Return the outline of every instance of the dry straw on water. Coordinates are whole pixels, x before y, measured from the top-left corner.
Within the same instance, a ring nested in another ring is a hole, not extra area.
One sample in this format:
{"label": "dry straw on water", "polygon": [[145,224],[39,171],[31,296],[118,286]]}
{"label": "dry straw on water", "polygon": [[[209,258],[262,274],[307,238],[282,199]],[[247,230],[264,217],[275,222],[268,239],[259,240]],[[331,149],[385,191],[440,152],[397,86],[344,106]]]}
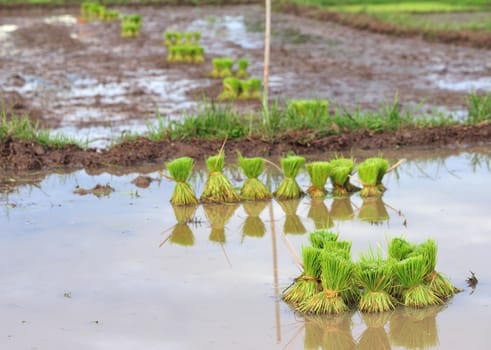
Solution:
{"label": "dry straw on water", "polygon": [[279,200],[277,201],[280,206],[285,214],[285,219],[283,227],[284,234],[303,234],[307,232],[305,227],[296,212],[300,203],[300,199],[292,199],[290,200]]}
{"label": "dry straw on water", "polygon": [[189,157],[182,157],[174,160],[165,164],[168,171],[172,180],[176,181],[176,185],[175,187],[170,201],[174,205],[194,205],[198,204],[198,200],[195,194],[190,185],[186,182],[191,174],[194,164],[194,160]]}
{"label": "dry straw on water", "polygon": [[281,159],[281,167],[283,171],[284,177],[278,188],[275,193],[276,198],[283,200],[292,199],[297,199],[301,197],[303,193],[300,187],[296,181],[296,178],[299,173],[305,162],[305,157],[290,155]]}
{"label": "dry straw on water", "polygon": [[313,220],[316,230],[322,229],[326,229],[335,225],[330,215],[329,211],[327,207],[322,199],[312,199],[307,217]]}
{"label": "dry straw on water", "polygon": [[188,225],[188,222],[192,220],[197,209],[197,205],[187,206],[178,206],[172,205],[173,209],[177,222],[177,223],[173,228],[169,240],[174,243],[184,246],[190,246],[194,245],[194,237],[193,233],[191,229]]}
{"label": "dry straw on water", "polygon": [[334,197],[343,197],[348,195],[359,190],[359,188],[355,186],[350,183],[350,177],[353,172],[355,164],[353,158],[337,158],[330,161],[331,169],[330,177],[333,187],[333,191],[332,193]]}
{"label": "dry straw on water", "polygon": [[222,173],[224,165],[224,154],[222,150],[215,156],[207,157],[206,163],[209,171],[207,180],[200,198],[203,203],[225,203],[236,202],[240,200],[239,196],[228,179]]}
{"label": "dry straw on water", "polygon": [[221,243],[226,243],[225,228],[227,223],[234,214],[239,205],[237,204],[204,204],[203,207],[205,215],[209,222],[211,227],[211,231],[209,236],[209,240],[214,242]]}
{"label": "dry straw on water", "polygon": [[331,164],[328,162],[320,161],[309,163],[305,166],[310,178],[311,184],[307,191],[311,198],[324,198],[327,193],[325,187],[327,180],[330,175],[331,171]]}
{"label": "dry straw on water", "polygon": [[360,197],[381,197],[386,188],[382,185],[382,180],[385,174],[389,167],[389,163],[386,159],[379,157],[373,157],[365,160],[359,165],[357,171],[363,187],[360,192]]}
{"label": "dry straw on water", "polygon": [[238,155],[239,164],[244,174],[247,178],[243,185],[241,189],[240,194],[241,199],[254,201],[270,199],[272,195],[271,191],[257,178],[264,172],[264,159],[259,157],[249,158],[244,158],[239,152]]}
{"label": "dry straw on water", "polygon": [[268,202],[264,201],[260,201],[256,202],[244,202],[242,205],[247,216],[244,222],[242,227],[242,231],[243,237],[247,236],[252,237],[263,237],[266,232],[266,227],[260,216],[261,213],[268,204]]}

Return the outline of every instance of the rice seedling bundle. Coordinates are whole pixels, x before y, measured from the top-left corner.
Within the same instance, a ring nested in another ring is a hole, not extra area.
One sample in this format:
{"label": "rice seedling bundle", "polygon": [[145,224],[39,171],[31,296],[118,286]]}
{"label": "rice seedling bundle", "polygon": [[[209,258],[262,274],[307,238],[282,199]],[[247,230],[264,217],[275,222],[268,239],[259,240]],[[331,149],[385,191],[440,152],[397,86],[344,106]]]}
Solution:
{"label": "rice seedling bundle", "polygon": [[321,249],[307,246],[302,246],[302,252],[304,271],[300,276],[296,278],[294,282],[283,294],[283,300],[294,305],[304,302],[320,291],[320,287],[319,280],[321,271],[320,260]]}
{"label": "rice seedling bundle", "polygon": [[236,99],[239,97],[240,93],[241,85],[240,80],[234,77],[228,77],[223,80],[223,92],[217,98],[221,100]]}
{"label": "rice seedling bundle", "polygon": [[204,56],[204,48],[200,46],[196,46],[195,49],[196,50],[193,57],[193,62],[196,63],[202,63],[205,61]]}
{"label": "rice seedling bundle", "polygon": [[118,19],[120,15],[119,11],[115,10],[106,10],[103,15],[102,19],[105,21],[113,21]]}
{"label": "rice seedling bundle", "polygon": [[309,236],[309,240],[312,246],[316,248],[323,249],[327,246],[327,242],[334,242],[338,240],[339,235],[336,233],[323,229],[312,232]]}
{"label": "rice seedling bundle", "polygon": [[384,203],[381,198],[363,198],[363,201],[358,213],[358,217],[361,221],[365,221],[374,224],[379,224],[389,219],[388,213]]}
{"label": "rice seedling bundle", "polygon": [[271,191],[257,178],[264,172],[264,159],[259,157],[248,158],[244,158],[239,152],[238,157],[239,164],[244,174],[247,178],[243,185],[241,189],[240,194],[241,199],[248,200],[261,200],[270,199],[272,195]]}
{"label": "rice seedling bundle", "polygon": [[290,155],[281,159],[281,167],[283,171],[284,178],[283,180],[274,194],[278,199],[296,199],[301,197],[303,193],[300,187],[296,181],[297,176],[303,166],[305,162],[305,157]]}
{"label": "rice seedling bundle", "polygon": [[194,236],[192,231],[188,225],[188,222],[193,218],[195,213],[197,209],[197,205],[185,206],[178,206],[172,205],[173,209],[177,222],[174,226],[169,240],[174,243],[184,246],[190,246],[194,245]]}
{"label": "rice seedling bundle", "polygon": [[264,201],[257,201],[255,202],[244,202],[243,205],[244,210],[247,215],[243,224],[242,229],[243,236],[258,237],[263,237],[266,232],[266,227],[260,216],[261,213],[268,204],[268,202]]}
{"label": "rice seedling bundle", "polygon": [[412,254],[415,249],[415,246],[411,244],[406,240],[402,238],[397,238],[397,237],[390,240],[388,247],[388,256],[393,259],[397,261],[401,261],[407,258]]}
{"label": "rice seedling bundle", "polygon": [[327,207],[322,199],[312,199],[307,217],[313,220],[316,230],[327,229],[335,225],[330,215],[329,211]]}
{"label": "rice seedling bundle", "polygon": [[303,234],[307,232],[307,231],[302,221],[296,213],[301,200],[297,200],[291,199],[293,200],[281,200],[277,201],[280,206],[285,214],[285,218],[283,228],[283,232],[286,234]]}
{"label": "rice seedling bundle", "polygon": [[201,201],[205,203],[227,203],[239,201],[239,196],[228,179],[222,173],[224,165],[224,154],[221,150],[216,156],[211,156],[206,159],[206,163],[209,171],[207,180],[200,198]]}
{"label": "rice seedling bundle", "polygon": [[235,212],[239,205],[237,204],[204,204],[203,207],[205,215],[209,222],[211,227],[210,235],[208,240],[219,243],[226,243],[225,227],[228,222]]}
{"label": "rice seedling bundle", "polygon": [[176,183],[173,193],[170,200],[173,205],[194,205],[198,204],[198,200],[195,194],[190,185],[186,182],[191,174],[192,170],[194,166],[194,160],[189,157],[182,157],[174,160],[165,164],[166,167],[169,173],[172,178]]}
{"label": "rice seedling bundle", "polygon": [[138,36],[141,25],[141,16],[139,15],[125,15],[122,19],[121,26],[122,30],[121,35],[123,37],[131,37]]}
{"label": "rice seedling bundle", "polygon": [[331,171],[331,165],[329,162],[319,161],[308,163],[305,166],[310,178],[311,184],[307,191],[311,198],[323,198],[326,196],[327,192],[325,188],[326,183]]}
{"label": "rice seedling bundle", "polygon": [[331,167],[330,179],[333,186],[333,196],[338,197],[343,197],[348,195],[360,189],[350,183],[350,177],[354,169],[354,160],[351,158],[337,158],[330,161]]}
{"label": "rice seedling bundle", "polygon": [[240,79],[243,79],[248,77],[248,73],[247,70],[249,66],[249,60],[244,58],[242,58],[238,60],[237,63],[238,68],[236,73],[235,76]]}
{"label": "rice seedling bundle", "polygon": [[386,324],[392,316],[392,312],[383,312],[379,313],[362,313],[361,316],[367,328],[364,330],[359,339],[357,349],[368,350],[389,350],[392,348],[390,344],[389,337],[384,328]]}
{"label": "rice seedling bundle", "polygon": [[175,36],[174,32],[164,32],[163,37],[164,35],[164,46],[171,47],[173,44],[174,46],[174,40]]}
{"label": "rice seedling bundle", "polygon": [[363,185],[363,187],[360,192],[360,197],[379,197],[382,195],[385,188],[382,184],[382,180],[386,172],[389,167],[389,163],[386,159],[379,157],[373,157],[365,160],[358,166],[358,175]]}
{"label": "rice seedling bundle", "polygon": [[221,78],[225,78],[232,77],[233,75],[232,71],[234,63],[234,60],[231,58],[222,58],[220,75],[218,76]]}
{"label": "rice seedling bundle", "polygon": [[348,311],[349,309],[342,297],[342,293],[346,293],[350,287],[350,281],[352,277],[353,269],[353,263],[344,255],[337,251],[329,251],[323,250],[320,257],[321,263],[321,281],[323,290],[303,302],[299,306],[299,311],[310,314],[338,314]]}
{"label": "rice seedling bundle", "polygon": [[260,99],[261,97],[261,90],[262,82],[260,79],[254,78],[252,78],[248,80],[248,83],[250,87],[250,98],[253,99]]}
{"label": "rice seedling bundle", "polygon": [[354,216],[354,211],[349,197],[343,197],[339,198],[334,198],[334,199],[331,205],[331,219],[341,221],[348,220],[352,220]]}

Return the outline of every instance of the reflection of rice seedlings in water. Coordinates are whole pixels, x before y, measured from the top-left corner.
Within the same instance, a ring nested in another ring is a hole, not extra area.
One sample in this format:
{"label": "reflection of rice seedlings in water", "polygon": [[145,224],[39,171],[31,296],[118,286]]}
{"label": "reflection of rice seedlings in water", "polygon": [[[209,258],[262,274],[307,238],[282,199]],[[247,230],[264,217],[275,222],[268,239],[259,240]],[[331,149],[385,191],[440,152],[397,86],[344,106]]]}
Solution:
{"label": "reflection of rice seedlings in water", "polygon": [[238,208],[239,204],[204,204],[203,207],[205,215],[209,222],[211,227],[211,231],[209,236],[209,240],[220,243],[226,243],[225,228],[227,223],[234,214],[235,210]]}
{"label": "reflection of rice seedlings in water", "polygon": [[307,231],[300,218],[296,213],[298,207],[300,203],[300,199],[292,199],[290,200],[279,200],[277,201],[280,206],[285,214],[285,219],[284,223],[283,230],[285,234],[303,234],[307,232]]}
{"label": "reflection of rice seedlings in water", "polygon": [[310,178],[311,186],[307,190],[308,194],[313,198],[323,198],[326,196],[327,192],[325,188],[325,185],[329,176],[330,176],[332,165],[328,162],[319,161],[306,164],[306,168]]}
{"label": "reflection of rice seedlings in water", "polygon": [[197,205],[189,206],[178,206],[172,205],[173,209],[177,222],[173,229],[169,239],[173,243],[185,246],[190,246],[194,245],[194,236],[192,231],[188,225],[188,222],[193,218],[195,213],[197,209]]}
{"label": "reflection of rice seedlings in water", "polygon": [[351,328],[352,322],[352,314],[350,313],[339,315],[325,315],[321,316],[315,315],[305,317],[305,328],[304,349],[328,349],[337,350],[341,349],[345,350],[356,349],[356,344],[353,337]]}
{"label": "reflection of rice seedlings in water", "polygon": [[381,198],[363,198],[363,200],[360,210],[359,208],[358,216],[359,220],[368,222],[372,224],[378,224],[388,220],[389,216],[384,203]]}
{"label": "reflection of rice seedlings in water", "polygon": [[243,224],[242,230],[243,236],[256,237],[263,237],[266,232],[266,227],[260,216],[261,213],[268,204],[268,202],[264,201],[258,201],[256,202],[244,202],[243,205],[244,210],[247,216]]}
{"label": "reflection of rice seedlings in water", "polygon": [[362,313],[361,316],[364,322],[367,327],[363,332],[360,337],[357,345],[357,349],[368,350],[390,350],[391,348],[390,342],[387,334],[384,327],[391,317],[393,313],[389,312],[385,312],[381,313]]}
{"label": "reflection of rice seedlings in water", "polygon": [[396,311],[390,321],[389,334],[390,339],[393,345],[400,346],[410,349],[426,349],[438,346],[439,342],[437,323],[436,318],[437,314],[446,307],[442,305],[418,309],[406,308]]}
{"label": "reflection of rice seedlings in water", "polygon": [[343,197],[341,198],[334,198],[331,207],[331,218],[334,220],[352,220],[354,217],[354,211],[352,207],[350,197]]}
{"label": "reflection of rice seedlings in water", "polygon": [[321,229],[326,229],[332,227],[334,224],[330,215],[327,207],[322,199],[312,199],[309,210],[307,216],[314,221],[315,228],[318,230]]}

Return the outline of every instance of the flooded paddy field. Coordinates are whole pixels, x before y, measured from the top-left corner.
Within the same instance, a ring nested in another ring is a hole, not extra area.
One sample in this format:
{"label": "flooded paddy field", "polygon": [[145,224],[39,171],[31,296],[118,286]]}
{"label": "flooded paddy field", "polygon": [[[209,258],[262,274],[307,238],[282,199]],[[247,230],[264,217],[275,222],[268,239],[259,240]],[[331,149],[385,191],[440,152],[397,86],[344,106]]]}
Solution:
{"label": "flooded paddy field", "polygon": [[[34,9],[0,10],[0,96],[16,114],[28,113],[44,127],[50,127],[95,146],[104,146],[124,132],[141,132],[147,130],[145,121],[154,121],[158,111],[164,118],[177,118],[198,108],[204,97],[215,99],[221,91],[221,81],[208,78],[212,57],[250,58],[250,74],[255,77],[263,77],[263,9],[259,6],[204,7],[115,7],[123,13],[140,13],[143,19],[141,35],[136,39],[120,38],[120,22],[80,22],[78,8],[49,10]],[[488,54],[486,50],[426,42],[417,38],[400,38],[364,32],[339,25],[286,14],[275,13],[272,22],[273,31],[271,59],[270,98],[281,101],[296,98],[328,98],[331,108],[349,108],[378,109],[381,103],[392,102],[397,94],[402,107],[422,114],[436,110],[452,113],[456,118],[465,115],[466,97],[470,91],[489,90],[491,84],[489,78],[491,67],[484,58]],[[167,50],[162,44],[164,31],[202,31],[201,43],[205,49],[206,64],[198,65],[171,65],[166,62]],[[243,111],[258,107],[258,102],[235,105]]]}
{"label": "flooded paddy field", "polygon": [[[316,203],[305,197],[298,201],[196,207],[190,210],[174,209],[169,203],[174,184],[160,177],[157,168],[142,168],[117,172],[109,170],[91,174],[83,170],[67,174],[0,174],[0,246],[2,281],[0,288],[0,347],[7,349],[230,349],[423,349],[488,349],[491,345],[489,333],[491,295],[489,261],[491,223],[489,216],[491,153],[486,149],[469,149],[461,153],[405,155],[408,160],[384,179],[387,190],[381,201],[365,202],[356,194],[347,200],[329,198]],[[438,270],[446,274],[462,291],[443,307],[419,310],[399,308],[393,313],[370,317],[354,312],[339,317],[305,318],[294,313],[278,296],[300,272],[287,247],[288,242],[298,251],[308,240],[308,232],[325,225],[353,243],[353,257],[378,244],[385,248],[387,239],[402,236],[415,243],[434,238],[439,246]],[[80,194],[80,189],[90,189],[98,185],[110,185],[114,191],[106,195]],[[191,180],[198,194],[201,190],[207,173],[198,170]],[[274,189],[281,177],[273,171],[262,179]],[[480,281],[474,290],[465,285],[472,270]],[[241,184],[240,173],[229,167],[228,175],[237,186]],[[309,183],[303,172],[298,179],[304,189]],[[133,183],[138,176],[147,176],[154,181]],[[367,217],[367,210],[377,215]]]}

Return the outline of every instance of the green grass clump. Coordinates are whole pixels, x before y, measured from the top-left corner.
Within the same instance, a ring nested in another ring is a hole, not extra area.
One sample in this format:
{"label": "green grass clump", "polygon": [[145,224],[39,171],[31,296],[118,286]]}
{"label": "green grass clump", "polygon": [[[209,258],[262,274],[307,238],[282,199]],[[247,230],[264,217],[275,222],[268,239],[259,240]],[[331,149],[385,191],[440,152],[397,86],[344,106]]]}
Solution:
{"label": "green grass clump", "polygon": [[281,158],[281,167],[283,171],[284,177],[283,181],[282,181],[274,194],[276,198],[281,199],[294,199],[299,198],[304,194],[300,187],[296,181],[297,176],[303,166],[305,162],[305,158],[300,156],[289,155],[289,156]]}
{"label": "green grass clump", "polygon": [[381,157],[373,157],[365,160],[360,164],[358,166],[358,175],[363,185],[363,187],[360,192],[360,197],[380,197],[383,193],[385,189],[382,183],[382,180],[386,172],[389,167],[389,162],[385,159]]}
{"label": "green grass clump", "polygon": [[353,158],[343,158],[339,157],[341,158],[336,158],[330,161],[331,169],[330,178],[333,186],[333,190],[332,194],[336,197],[342,197],[347,196],[350,194],[360,189],[350,183],[350,177],[353,172],[355,164]]}
{"label": "green grass clump", "polygon": [[240,200],[239,196],[228,179],[222,173],[224,165],[224,154],[222,150],[215,156],[211,156],[206,159],[206,163],[209,171],[207,180],[200,198],[201,201],[205,203],[225,203],[236,202]]}
{"label": "green grass clump", "polygon": [[476,93],[470,93],[467,98],[467,109],[468,113],[467,117],[465,121],[468,124],[473,125],[481,123],[487,123],[491,122],[491,94],[480,95]]}
{"label": "green grass clump", "polygon": [[192,189],[190,185],[186,182],[191,174],[192,170],[194,166],[194,160],[189,157],[182,157],[174,160],[165,164],[167,169],[169,173],[172,178],[176,183],[173,193],[170,200],[173,205],[194,205],[198,204],[198,200]]}
{"label": "green grass clump", "polygon": [[307,189],[307,193],[309,194],[311,198],[323,198],[326,196],[327,192],[325,188],[325,185],[330,174],[332,165],[328,162],[322,161],[318,161],[309,163],[305,166],[310,178],[311,182],[311,186]]}
{"label": "green grass clump", "polygon": [[288,110],[289,112],[294,114],[298,118],[305,118],[309,115],[325,115],[328,111],[328,100],[290,100],[287,102]]}
{"label": "green grass clump", "polygon": [[244,174],[247,178],[242,187],[240,193],[240,197],[245,200],[261,200],[270,199],[272,195],[271,191],[257,178],[264,172],[264,159],[259,157],[249,158],[244,158],[239,151],[238,156],[239,164]]}

